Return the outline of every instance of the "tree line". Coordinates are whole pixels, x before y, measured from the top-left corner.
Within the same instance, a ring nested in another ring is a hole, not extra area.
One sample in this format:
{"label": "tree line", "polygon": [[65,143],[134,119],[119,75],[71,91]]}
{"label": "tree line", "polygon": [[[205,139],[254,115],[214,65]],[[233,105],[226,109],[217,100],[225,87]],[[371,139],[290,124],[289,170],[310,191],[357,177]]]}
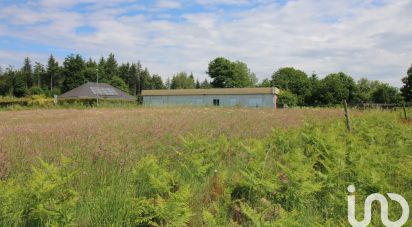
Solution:
{"label": "tree line", "polygon": [[259,84],[255,75],[248,67],[246,63],[238,61],[231,61],[222,57],[218,57],[210,62],[207,71],[210,79],[201,81],[195,78],[192,73],[180,72],[165,81],[157,74],[151,74],[147,68],[142,66],[139,61],[119,64],[114,55],[110,54],[106,58],[102,57],[97,61],[90,58],[86,60],[79,55],[68,55],[61,65],[51,54],[46,65],[37,62],[33,62],[28,58],[24,58],[23,65],[19,70],[9,65],[5,70],[0,69],[0,95],[21,97],[25,96],[42,94],[47,96],[58,95],[77,87],[87,82],[95,82],[98,74],[100,82],[108,83],[132,95],[139,96],[143,90],[162,89],[189,89],[261,87],[278,87],[282,91],[279,98],[279,103],[291,106],[313,106],[338,104],[344,99],[353,104],[366,103],[398,103],[412,101],[412,65],[407,72],[406,77],[402,79],[404,85],[400,90],[383,82],[369,80],[365,78],[356,81],[350,76],[342,72],[332,73],[321,79],[314,73],[308,75],[301,70],[290,67],[281,68],[274,72],[271,77],[263,80]]}
{"label": "tree line", "polygon": [[85,60],[79,55],[68,55],[61,66],[51,54],[46,65],[36,62],[33,65],[29,58],[25,58],[21,69],[15,69],[11,66],[1,72],[0,83],[0,95],[7,95],[19,97],[38,94],[53,95],[58,95],[77,87],[87,82],[96,82],[99,76],[99,82],[108,83],[120,89],[133,95],[139,95],[143,89],[163,89],[164,85],[160,76],[155,74],[151,75],[147,68],[143,68],[140,62],[119,64],[112,53],[106,58],[102,57],[98,62],[92,59]]}

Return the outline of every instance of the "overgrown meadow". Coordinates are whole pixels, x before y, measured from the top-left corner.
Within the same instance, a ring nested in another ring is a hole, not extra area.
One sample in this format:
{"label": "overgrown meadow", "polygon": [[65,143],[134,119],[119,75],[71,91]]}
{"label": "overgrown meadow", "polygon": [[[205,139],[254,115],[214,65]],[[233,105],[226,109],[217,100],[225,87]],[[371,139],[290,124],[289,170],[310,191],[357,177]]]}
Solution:
{"label": "overgrown meadow", "polygon": [[[401,194],[412,206],[412,123],[403,119],[401,111],[351,111],[353,133],[347,132],[342,109],[293,109],[276,111],[260,109],[192,108],[147,108],[66,109],[7,111],[0,112],[0,226],[348,226],[347,215],[347,187],[352,184],[356,186],[358,221],[363,218],[363,201],[369,194],[377,192],[384,194],[391,192]],[[390,201],[390,219],[395,220],[400,217],[400,206]],[[374,205],[373,226],[380,226],[379,205]],[[407,113],[412,118],[412,110]]]}

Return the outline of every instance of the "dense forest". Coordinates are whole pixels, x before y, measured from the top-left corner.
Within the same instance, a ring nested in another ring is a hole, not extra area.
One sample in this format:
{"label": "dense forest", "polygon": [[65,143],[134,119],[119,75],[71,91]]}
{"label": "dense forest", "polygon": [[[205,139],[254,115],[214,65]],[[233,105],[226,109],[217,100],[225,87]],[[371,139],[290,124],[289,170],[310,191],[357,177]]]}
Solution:
{"label": "dense forest", "polygon": [[43,95],[47,96],[58,95],[81,85],[89,81],[96,81],[99,74],[99,81],[110,84],[137,97],[142,90],[153,89],[188,89],[211,88],[254,87],[267,87],[276,86],[282,90],[279,102],[291,106],[313,106],[338,104],[345,98],[350,104],[371,103],[393,103],[410,102],[412,98],[412,66],[402,80],[404,85],[400,90],[383,82],[369,80],[365,78],[356,81],[350,76],[342,72],[332,73],[321,79],[314,73],[308,75],[301,70],[290,67],[281,68],[274,72],[271,77],[259,82],[253,72],[248,68],[247,64],[239,61],[231,61],[222,57],[218,57],[210,62],[207,70],[210,80],[199,81],[192,73],[180,72],[163,81],[161,76],[150,73],[148,69],[142,66],[140,62],[126,63],[119,64],[114,55],[110,54],[107,58],[101,57],[98,62],[93,59],[84,60],[80,55],[68,55],[61,65],[51,54],[46,65],[37,62],[33,62],[28,58],[24,59],[23,66],[19,69],[10,66],[4,70],[0,68],[0,95],[20,97],[34,95]]}

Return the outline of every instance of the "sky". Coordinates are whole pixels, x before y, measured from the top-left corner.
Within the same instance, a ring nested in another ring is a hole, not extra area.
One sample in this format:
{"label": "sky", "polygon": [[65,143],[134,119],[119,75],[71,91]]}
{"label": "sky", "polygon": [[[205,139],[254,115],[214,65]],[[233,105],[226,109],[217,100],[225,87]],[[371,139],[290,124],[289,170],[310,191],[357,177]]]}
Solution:
{"label": "sky", "polygon": [[230,0],[31,0],[0,0],[0,66],[4,68],[10,65],[20,67],[25,56],[44,64],[52,53],[61,63],[68,54],[80,54],[85,58],[91,57],[95,59],[114,53],[119,62],[140,62],[152,72],[161,75],[164,79],[181,71],[192,72],[200,79],[206,78],[208,63],[216,57],[225,57],[233,61],[237,60],[245,62],[260,80],[270,77],[273,72],[282,67],[294,67],[302,70],[309,74],[315,72],[321,78],[331,73],[343,71],[356,79],[364,77],[375,80],[380,80],[400,88],[402,79],[412,62],[412,0]]}

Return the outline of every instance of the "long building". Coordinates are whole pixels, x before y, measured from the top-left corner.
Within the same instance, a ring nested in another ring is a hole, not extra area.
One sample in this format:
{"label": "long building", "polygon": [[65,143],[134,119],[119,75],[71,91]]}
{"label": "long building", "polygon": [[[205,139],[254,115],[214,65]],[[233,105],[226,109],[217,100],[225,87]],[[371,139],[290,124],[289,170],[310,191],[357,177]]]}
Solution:
{"label": "long building", "polygon": [[275,88],[218,88],[214,89],[187,89],[165,90],[143,90],[142,93],[144,105],[152,106],[171,105],[169,106],[182,105],[205,106],[224,106],[231,107],[236,106],[260,108],[258,107],[276,108],[277,96],[279,89]]}

